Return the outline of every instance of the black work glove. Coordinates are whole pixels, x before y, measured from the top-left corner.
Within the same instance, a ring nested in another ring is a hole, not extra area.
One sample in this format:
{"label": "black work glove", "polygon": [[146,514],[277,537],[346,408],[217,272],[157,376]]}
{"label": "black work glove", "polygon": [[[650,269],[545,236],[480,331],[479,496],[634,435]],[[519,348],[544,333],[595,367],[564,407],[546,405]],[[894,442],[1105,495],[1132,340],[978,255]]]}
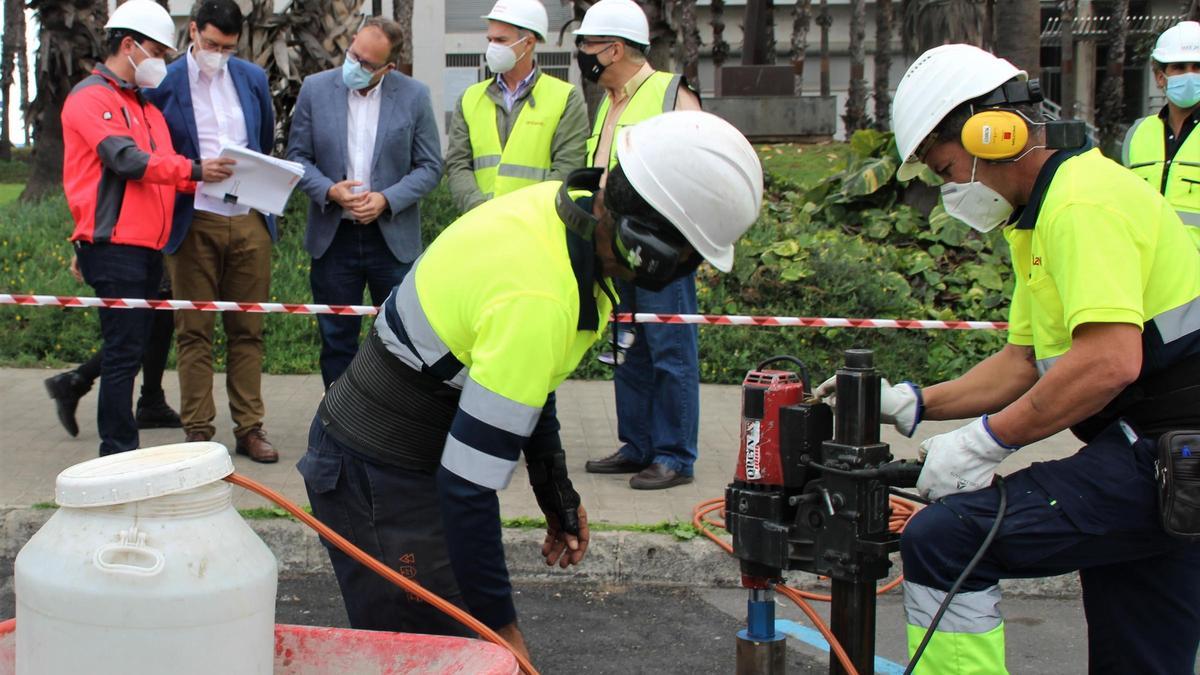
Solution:
{"label": "black work glove", "polygon": [[579,537],[580,533],[579,509],[581,500],[568,476],[565,459],[565,452],[560,451],[549,455],[527,459],[527,467],[531,487],[540,508],[547,518],[549,524],[552,528],[555,524],[564,532]]}

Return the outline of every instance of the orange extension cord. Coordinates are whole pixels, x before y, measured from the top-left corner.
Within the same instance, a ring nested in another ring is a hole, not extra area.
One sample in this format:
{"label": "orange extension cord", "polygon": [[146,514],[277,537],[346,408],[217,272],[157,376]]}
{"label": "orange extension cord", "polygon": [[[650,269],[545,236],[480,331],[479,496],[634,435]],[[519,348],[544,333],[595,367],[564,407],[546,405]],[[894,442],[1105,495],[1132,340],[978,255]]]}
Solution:
{"label": "orange extension cord", "polygon": [[528,660],[511,647],[509,643],[492,630],[464,611],[393,570],[361,550],[279,493],[248,477],[234,473],[224,478],[227,482],[245,488],[277,504],[303,523],[319,533],[324,538],[345,553],[394,584],[417,596],[443,613],[479,634],[483,638],[512,652],[522,671],[528,675],[538,675],[538,672]]}
{"label": "orange extension cord", "polygon": [[[834,636],[827,625],[807,601],[830,602],[832,596],[799,590],[780,583],[775,586],[776,590],[796,604],[801,611],[806,615],[829,644],[831,650],[848,675],[858,675],[846,652]],[[722,511],[721,518],[724,518],[725,498],[716,498],[701,502],[694,507],[693,512],[692,524],[708,538],[728,553],[733,554],[733,547],[714,533],[711,528],[725,529],[724,520],[717,520],[709,517],[713,512]],[[889,532],[901,533],[908,521],[916,511],[918,506],[906,500],[890,497],[890,504],[892,511],[889,523]],[[904,580],[902,575],[878,588],[877,595],[881,595],[897,587]]]}

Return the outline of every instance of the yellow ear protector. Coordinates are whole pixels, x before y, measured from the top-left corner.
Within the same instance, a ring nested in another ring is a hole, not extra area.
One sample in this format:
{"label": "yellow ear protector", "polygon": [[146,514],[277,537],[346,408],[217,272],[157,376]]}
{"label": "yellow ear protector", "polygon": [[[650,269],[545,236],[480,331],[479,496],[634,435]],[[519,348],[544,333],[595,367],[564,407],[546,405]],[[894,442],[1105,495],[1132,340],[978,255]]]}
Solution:
{"label": "yellow ear protector", "polygon": [[1087,142],[1085,124],[1075,120],[1055,120],[1043,123],[1033,123],[1014,110],[1004,109],[1004,106],[1040,103],[1043,99],[1038,79],[1024,80],[1013,79],[988,94],[973,101],[972,106],[979,109],[964,123],[960,135],[961,144],[972,156],[989,161],[1000,161],[1020,158],[1027,149],[1030,125],[1044,126],[1046,131],[1045,147],[1049,149],[1082,148]]}
{"label": "yellow ear protector", "polygon": [[986,160],[1004,160],[1016,157],[1025,149],[1029,138],[1029,131],[1025,121],[1019,114],[1006,110],[990,109],[975,113],[965,123],[961,131],[961,143],[968,153],[978,158]]}

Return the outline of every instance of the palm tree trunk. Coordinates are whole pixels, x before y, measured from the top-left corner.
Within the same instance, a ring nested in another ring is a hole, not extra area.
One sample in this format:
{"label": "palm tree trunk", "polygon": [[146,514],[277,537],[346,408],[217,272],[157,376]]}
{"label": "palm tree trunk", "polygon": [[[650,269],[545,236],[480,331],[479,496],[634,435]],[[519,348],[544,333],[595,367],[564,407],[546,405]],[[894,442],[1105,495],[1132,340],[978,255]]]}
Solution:
{"label": "palm tree trunk", "polygon": [[[922,53],[933,47],[950,43],[968,43],[987,49],[991,41],[991,25],[989,11],[993,0],[903,0],[901,12],[903,16],[902,34],[905,53],[910,55]],[[1011,0],[1015,2],[1025,2],[1028,0]],[[999,0],[1007,4],[1010,0]]]}
{"label": "palm tree trunk", "polygon": [[994,26],[1004,28],[995,32],[995,54],[1011,62],[1018,67],[1028,72],[1031,79],[1039,76],[1040,66],[1040,0],[1005,0],[994,5]]}
{"label": "palm tree trunk", "polygon": [[894,31],[894,17],[892,0],[877,0],[875,8],[876,16],[874,67],[874,90],[875,128],[886,132],[890,127],[890,72],[892,61],[891,44]]}
{"label": "palm tree trunk", "polygon": [[413,4],[414,0],[393,0],[393,18],[400,26],[404,36],[401,49],[399,70],[407,75],[412,75],[413,69],[412,34]]}
{"label": "palm tree trunk", "polygon": [[766,57],[765,64],[775,64],[777,59],[777,43],[775,35],[775,11],[774,0],[767,0],[764,4],[765,26],[765,39],[764,52]]}
{"label": "palm tree trunk", "polygon": [[14,81],[14,69],[16,64],[17,36],[18,31],[25,31],[23,18],[24,6],[23,0],[6,0],[4,4],[4,28],[0,52],[0,105],[0,160],[10,160],[12,156],[12,145],[9,127],[10,112],[13,108],[11,92]]}
{"label": "palm tree trunk", "polygon": [[97,8],[105,3],[100,0],[74,0],[70,4],[51,0],[31,0],[29,6],[35,11],[39,26],[39,51],[37,57],[37,97],[30,106],[29,115],[32,119],[34,145],[30,177],[21,196],[22,201],[39,200],[47,195],[61,191],[63,163],[63,141],[60,115],[63,103],[74,85],[89,73],[94,64],[102,55],[102,24],[97,21]]}
{"label": "palm tree trunk", "polygon": [[696,11],[696,0],[681,0],[680,5],[681,14],[680,23],[680,31],[682,35],[683,56],[682,73],[695,89],[699,90],[701,86],[699,77],[700,45],[700,37],[697,24]]}
{"label": "palm tree trunk", "polygon": [[820,0],[819,11],[817,22],[820,28],[820,96],[825,97],[831,96],[830,73],[829,30],[832,24],[832,17],[829,13],[827,0]]}
{"label": "palm tree trunk", "polygon": [[802,95],[805,57],[808,44],[808,34],[811,26],[812,16],[812,0],[796,0],[793,11],[793,30],[791,40],[791,57],[794,75],[794,94],[798,96]]}
{"label": "palm tree trunk", "polygon": [[1116,157],[1123,131],[1124,103],[1124,81],[1123,77],[1128,27],[1127,18],[1129,7],[1129,0],[1115,0],[1108,24],[1108,49],[1106,73],[1101,89],[1097,112],[1097,120],[1102,150],[1110,157]]}
{"label": "palm tree trunk", "polygon": [[1076,118],[1075,103],[1075,91],[1076,81],[1075,72],[1074,22],[1077,10],[1077,0],[1061,0],[1061,60],[1060,71],[1061,93],[1059,102],[1061,106],[1063,119]]}
{"label": "palm tree trunk", "polygon": [[847,101],[843,118],[847,136],[857,130],[867,128],[866,104],[865,61],[865,0],[851,0],[851,13],[849,43],[850,65],[850,77]]}
{"label": "palm tree trunk", "polygon": [[711,53],[714,66],[718,73],[715,79],[720,80],[719,71],[729,54],[730,46],[724,39],[723,34],[725,26],[724,19],[724,0],[712,0],[710,11],[710,24],[712,28],[713,38]]}

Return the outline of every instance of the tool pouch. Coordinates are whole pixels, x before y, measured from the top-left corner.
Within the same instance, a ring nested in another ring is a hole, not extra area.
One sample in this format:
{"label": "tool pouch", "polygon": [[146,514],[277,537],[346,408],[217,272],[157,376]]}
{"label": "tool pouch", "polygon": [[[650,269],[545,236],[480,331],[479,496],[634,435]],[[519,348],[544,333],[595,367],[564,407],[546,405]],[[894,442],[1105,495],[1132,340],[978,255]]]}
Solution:
{"label": "tool pouch", "polygon": [[1175,537],[1191,541],[1200,541],[1200,430],[1177,430],[1164,433],[1159,437],[1155,467],[1159,488],[1159,507],[1162,524],[1167,533]]}

